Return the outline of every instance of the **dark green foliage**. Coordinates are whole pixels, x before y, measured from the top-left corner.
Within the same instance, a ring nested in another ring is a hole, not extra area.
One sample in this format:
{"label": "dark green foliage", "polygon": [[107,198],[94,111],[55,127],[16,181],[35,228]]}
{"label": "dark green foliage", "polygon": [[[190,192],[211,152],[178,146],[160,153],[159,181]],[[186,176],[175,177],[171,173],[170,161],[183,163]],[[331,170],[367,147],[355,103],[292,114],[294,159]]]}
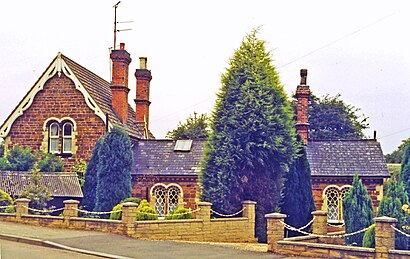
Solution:
{"label": "dark green foliage", "polygon": [[54,154],[42,152],[39,152],[39,158],[37,162],[37,166],[40,172],[62,172],[64,169],[64,163],[62,159]]}
{"label": "dark green foliage", "polygon": [[398,164],[402,163],[402,160],[405,148],[410,144],[410,138],[401,141],[403,142],[398,146],[399,147],[390,154],[385,155],[386,161],[388,163],[394,163]]}
{"label": "dark green foliage", "polygon": [[[395,218],[399,221],[396,225],[397,228],[401,229],[402,226],[406,226],[409,223],[407,218],[408,216],[402,208],[403,204],[409,204],[408,196],[406,192],[405,193],[405,188],[402,182],[398,182],[391,178],[388,184],[387,190],[382,199],[379,206],[377,213],[377,217],[386,216]],[[396,233],[396,249],[408,249],[408,242],[407,237],[403,236],[402,234]]]}
{"label": "dark green foliage", "polygon": [[179,123],[177,128],[167,133],[166,138],[170,138],[174,140],[183,139],[207,139],[209,136],[208,122],[209,120],[206,114],[202,114],[198,116],[196,112],[194,114],[189,116],[185,123]]}
{"label": "dark green foliage", "polygon": [[92,154],[87,166],[86,171],[84,178],[84,184],[82,188],[83,193],[84,197],[82,201],[82,205],[85,209],[89,211],[93,211],[96,201],[97,174],[97,168],[99,161],[99,151],[101,148],[103,141],[102,139],[98,139],[96,143],[92,152]]}
{"label": "dark green foliage", "polygon": [[4,142],[0,142],[0,158],[4,156]]}
{"label": "dark green foliage", "polygon": [[362,245],[363,247],[374,248],[375,246],[375,224],[373,224],[370,228],[365,231],[363,238]]}
{"label": "dark green foliage", "polygon": [[85,182],[85,174],[87,170],[87,164],[85,160],[81,158],[80,159],[76,159],[76,164],[72,167],[71,172],[72,172],[76,173],[79,180],[80,186],[83,187]]}
{"label": "dark green foliage", "polygon": [[266,222],[264,215],[278,210],[283,181],[282,177],[294,155],[294,139],[295,135],[293,117],[291,108],[279,79],[279,75],[272,64],[271,55],[265,48],[265,42],[257,38],[257,29],[247,36],[230,60],[229,65],[221,80],[222,84],[211,119],[211,135],[207,144],[200,179],[202,186],[202,200],[211,202],[216,211],[226,214],[232,213],[241,209],[241,200],[252,200],[257,202],[256,211],[256,232],[260,241],[266,241]]}
{"label": "dark green foliage", "polygon": [[28,171],[32,169],[33,169],[36,159],[35,155],[31,153],[31,148],[29,147],[24,148],[19,145],[14,145],[10,150],[6,156],[5,156],[0,159],[0,170],[21,171]]}
{"label": "dark green foliage", "polygon": [[[0,190],[0,207],[3,207],[11,205],[13,202],[13,201],[10,195],[4,191],[2,190]],[[5,212],[7,208],[0,208],[0,212]]]}
{"label": "dark green foliage", "polygon": [[[315,207],[312,190],[310,169],[305,148],[300,143],[298,152],[294,162],[289,167],[289,172],[285,173],[285,178],[283,194],[283,199],[281,205],[281,213],[286,214],[285,222],[290,225],[299,228],[307,224],[312,218],[311,212],[315,211]],[[299,232],[285,230],[287,231],[286,236],[289,237],[301,235]],[[303,229],[303,231],[307,231],[309,229]],[[298,139],[300,142],[300,138],[298,135]]]}
{"label": "dark green foliage", "polygon": [[[372,201],[365,187],[359,179],[358,174],[354,175],[352,186],[349,191],[345,196],[343,200],[343,218],[345,225],[345,229],[346,233],[352,233],[363,229],[368,227],[374,223],[373,216],[374,218],[374,213]],[[362,246],[362,242],[364,233],[363,232],[355,235],[345,237],[346,243],[350,245]]]}
{"label": "dark green foliage", "polygon": [[140,204],[141,200],[140,198],[130,197],[125,199],[120,203],[133,202],[131,203],[136,203],[137,205]]}
{"label": "dark green foliage", "polygon": [[[138,204],[136,205],[140,204],[141,200],[140,198],[131,197],[125,199],[118,204],[113,207],[112,210],[114,212],[111,212],[110,217],[110,219],[116,220],[120,220],[122,216],[122,211],[118,211],[121,210],[122,210],[123,204],[123,203],[130,202]],[[115,212],[116,211],[118,212]]]}
{"label": "dark green foliage", "polygon": [[320,99],[312,94],[310,98],[309,109],[309,137],[312,139],[324,140],[345,139],[360,139],[364,137],[363,130],[369,127],[367,120],[368,118],[363,115],[357,115],[360,109],[346,103],[340,98],[340,94],[334,96],[326,95]]}
{"label": "dark green foliage", "polygon": [[141,201],[137,209],[136,218],[137,221],[150,220],[157,220],[158,218],[158,216],[156,212],[153,208],[151,208],[147,200],[141,200]]}
{"label": "dark green foliage", "polygon": [[177,209],[173,211],[170,215],[167,215],[165,219],[168,220],[185,219],[192,219],[194,218],[191,211],[189,209],[185,208],[177,208]]}
{"label": "dark green foliage", "polygon": [[29,207],[34,209],[41,210],[47,207],[47,202],[51,200],[51,193],[45,185],[43,185],[41,180],[42,178],[42,174],[41,174],[36,167],[30,175],[30,185],[21,193],[20,198],[26,198],[30,200]]}
{"label": "dark green foliage", "polygon": [[407,195],[410,195],[410,141],[405,147],[403,152],[403,156],[401,165],[401,169],[399,177],[400,181],[402,181],[404,185]]}
{"label": "dark green foliage", "polygon": [[133,153],[131,147],[131,142],[127,133],[122,129],[115,125],[110,132],[105,137],[103,143],[99,149],[99,160],[97,168],[96,204],[94,210],[97,211],[110,211],[113,207],[124,199],[131,196],[131,170],[133,162]]}

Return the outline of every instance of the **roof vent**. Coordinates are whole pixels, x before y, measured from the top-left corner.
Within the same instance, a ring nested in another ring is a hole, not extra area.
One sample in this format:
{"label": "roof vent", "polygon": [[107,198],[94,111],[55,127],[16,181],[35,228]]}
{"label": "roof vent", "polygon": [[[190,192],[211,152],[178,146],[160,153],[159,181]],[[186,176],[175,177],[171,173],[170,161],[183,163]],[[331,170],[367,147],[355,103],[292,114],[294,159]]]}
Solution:
{"label": "roof vent", "polygon": [[174,151],[190,151],[191,149],[192,144],[192,140],[177,140],[175,144]]}

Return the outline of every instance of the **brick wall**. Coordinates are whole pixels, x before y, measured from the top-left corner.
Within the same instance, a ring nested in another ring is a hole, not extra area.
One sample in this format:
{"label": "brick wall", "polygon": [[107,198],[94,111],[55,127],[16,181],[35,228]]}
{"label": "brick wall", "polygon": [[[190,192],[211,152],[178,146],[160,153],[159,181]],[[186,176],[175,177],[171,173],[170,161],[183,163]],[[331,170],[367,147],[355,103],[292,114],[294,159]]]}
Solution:
{"label": "brick wall", "polygon": [[77,147],[77,151],[74,155],[64,158],[65,166],[65,171],[70,170],[75,163],[76,158],[89,159],[93,148],[97,139],[105,133],[105,123],[98,117],[94,113],[87,105],[81,92],[75,89],[74,83],[63,74],[59,77],[56,75],[46,82],[42,91],[38,92],[32,104],[13,124],[6,141],[12,145],[19,144],[23,146],[29,146],[35,150],[39,150],[44,140],[43,127],[46,120],[52,117],[60,119],[64,117],[69,117],[73,119],[77,126],[77,131],[75,137],[75,144]]}

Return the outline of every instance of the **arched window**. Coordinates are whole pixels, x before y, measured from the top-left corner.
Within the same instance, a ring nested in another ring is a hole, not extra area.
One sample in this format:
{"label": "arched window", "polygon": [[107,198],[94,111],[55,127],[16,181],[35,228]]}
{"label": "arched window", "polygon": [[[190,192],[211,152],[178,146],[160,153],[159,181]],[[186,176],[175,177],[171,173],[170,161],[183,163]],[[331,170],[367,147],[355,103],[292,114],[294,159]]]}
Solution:
{"label": "arched window", "polygon": [[50,124],[49,129],[49,152],[52,153],[59,153],[59,124],[56,122],[54,122]]}
{"label": "arched window", "polygon": [[328,215],[328,221],[333,223],[338,222],[343,222],[343,199],[346,194],[350,189],[351,186],[344,186],[340,187],[336,186],[330,186],[326,188],[325,188],[323,197],[324,201],[325,209],[327,209]]}
{"label": "arched window", "polygon": [[63,133],[63,153],[72,153],[72,149],[73,131],[73,126],[71,122],[65,122],[63,125],[62,131]]}
{"label": "arched window", "polygon": [[173,184],[166,186],[162,184],[156,184],[151,190],[151,195],[155,202],[154,208],[158,215],[163,216],[172,213],[176,208],[177,210],[178,205],[181,201],[180,200],[182,197],[182,190],[180,186],[176,184]]}

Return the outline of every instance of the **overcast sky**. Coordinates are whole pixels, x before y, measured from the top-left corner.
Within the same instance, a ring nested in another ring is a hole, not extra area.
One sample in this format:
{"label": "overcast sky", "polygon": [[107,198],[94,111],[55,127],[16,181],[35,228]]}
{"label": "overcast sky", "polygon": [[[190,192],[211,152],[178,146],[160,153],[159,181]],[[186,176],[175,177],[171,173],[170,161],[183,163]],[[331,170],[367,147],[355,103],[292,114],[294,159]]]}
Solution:
{"label": "overcast sky", "polygon": [[[130,66],[130,103],[134,106],[135,90],[134,70],[139,66],[138,56],[148,56],[148,67],[152,72],[150,118],[150,129],[157,138],[163,138],[168,130],[173,129],[195,111],[199,113],[209,113],[213,108],[220,85],[220,77],[227,67],[229,59],[246,34],[260,26],[259,38],[266,41],[287,93],[290,97],[300,81],[299,71],[302,67],[308,69],[308,83],[313,93],[318,96],[340,93],[344,101],[357,107],[369,118],[370,128],[365,135],[372,136],[375,129],[384,152],[389,154],[405,139],[410,137],[410,84],[410,39],[408,32],[410,17],[407,13],[410,4],[405,1],[276,1],[271,0],[243,1],[148,1],[122,0],[117,10],[118,21],[134,21],[117,25],[119,29],[133,29],[117,33],[117,44],[123,41],[133,60]],[[0,121],[3,122],[47,67],[59,51],[70,58],[109,81],[109,49],[113,44],[113,34],[114,4],[118,2],[109,0],[33,1],[14,0],[1,2],[0,31]]]}

